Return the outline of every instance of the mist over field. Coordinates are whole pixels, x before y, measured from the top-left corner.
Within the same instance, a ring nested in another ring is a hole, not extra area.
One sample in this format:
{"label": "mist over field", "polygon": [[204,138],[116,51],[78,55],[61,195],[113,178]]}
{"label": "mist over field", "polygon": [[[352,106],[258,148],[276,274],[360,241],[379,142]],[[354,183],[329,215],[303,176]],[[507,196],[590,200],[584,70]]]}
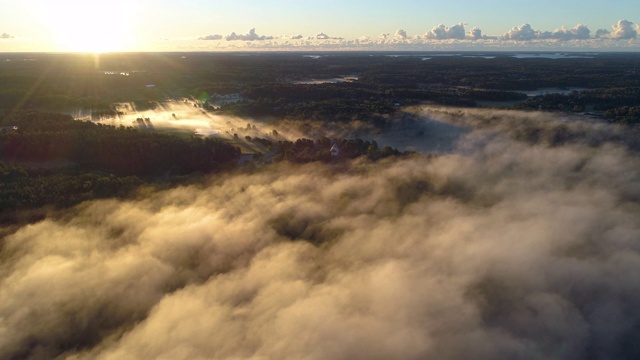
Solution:
{"label": "mist over field", "polygon": [[[582,119],[561,118],[549,113],[422,108],[414,110],[418,115],[468,128],[451,151],[435,156],[419,155],[376,162],[357,160],[348,163],[292,165],[281,163],[256,170],[213,177],[208,183],[143,194],[129,201],[105,200],[82,204],[66,213],[15,230],[0,241],[0,359],[66,359],[512,359],[551,358],[574,359],[635,359],[640,357],[640,161],[636,137],[618,126]],[[406,146],[420,148],[434,133],[406,138]]]}

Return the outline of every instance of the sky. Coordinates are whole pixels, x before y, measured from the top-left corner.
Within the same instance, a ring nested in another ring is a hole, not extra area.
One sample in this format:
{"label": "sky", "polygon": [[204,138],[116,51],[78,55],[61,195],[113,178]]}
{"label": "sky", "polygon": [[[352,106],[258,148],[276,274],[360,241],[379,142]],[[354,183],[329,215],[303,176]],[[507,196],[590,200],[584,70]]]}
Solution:
{"label": "sky", "polygon": [[[556,1],[546,0],[523,2],[490,0],[481,2],[464,0],[454,2],[401,0],[385,1],[326,0],[322,2],[302,0],[275,0],[260,2],[221,0],[216,1],[192,0],[175,1],[127,0],[95,1],[62,0],[54,2],[46,0],[5,0],[0,5],[0,51],[159,51],[268,49],[348,50],[352,49],[393,50],[488,49],[612,49],[638,51],[640,47],[637,41],[640,6],[637,1],[619,0],[615,2],[593,1]],[[610,33],[596,33],[603,28]]]}

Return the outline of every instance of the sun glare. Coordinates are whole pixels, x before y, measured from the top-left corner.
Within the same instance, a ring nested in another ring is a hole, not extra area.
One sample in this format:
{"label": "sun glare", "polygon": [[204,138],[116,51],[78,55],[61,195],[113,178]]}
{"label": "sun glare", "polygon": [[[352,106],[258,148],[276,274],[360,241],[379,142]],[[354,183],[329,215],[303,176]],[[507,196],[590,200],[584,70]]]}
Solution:
{"label": "sun glare", "polygon": [[135,7],[134,2],[114,1],[105,2],[99,1],[78,1],[69,0],[57,2],[50,2],[44,6],[45,16],[46,21],[49,26],[53,40],[60,51],[83,52],[91,52],[95,53],[132,50],[135,44],[134,29]]}

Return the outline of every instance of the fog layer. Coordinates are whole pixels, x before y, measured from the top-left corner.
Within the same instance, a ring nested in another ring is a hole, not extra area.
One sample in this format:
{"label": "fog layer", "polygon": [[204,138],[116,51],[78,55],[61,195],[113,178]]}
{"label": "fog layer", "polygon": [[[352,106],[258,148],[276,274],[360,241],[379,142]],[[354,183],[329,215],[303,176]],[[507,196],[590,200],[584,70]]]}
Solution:
{"label": "fog layer", "polygon": [[567,126],[572,136],[560,141],[518,136],[517,126],[551,130],[567,121],[537,114],[467,112],[442,117],[474,128],[452,153],[435,157],[418,156],[375,163],[360,161],[344,164],[274,165],[252,173],[218,177],[205,186],[186,186],[128,201],[101,201],[84,204],[64,215],[24,227],[3,239],[0,257],[0,358],[149,359],[526,359],[538,358],[589,359],[631,359],[640,357],[640,157],[616,134],[617,128],[578,121]]}

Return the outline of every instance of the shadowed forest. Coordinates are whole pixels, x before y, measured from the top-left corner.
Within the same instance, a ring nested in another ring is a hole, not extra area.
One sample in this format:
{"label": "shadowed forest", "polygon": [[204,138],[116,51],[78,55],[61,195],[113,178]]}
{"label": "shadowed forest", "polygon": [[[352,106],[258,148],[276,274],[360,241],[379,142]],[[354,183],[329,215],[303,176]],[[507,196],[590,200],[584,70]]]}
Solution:
{"label": "shadowed forest", "polygon": [[[105,54],[97,55],[65,54],[3,54],[4,60],[0,67],[0,80],[4,84],[0,94],[0,108],[7,112],[18,108],[37,109],[67,109],[81,106],[109,113],[114,102],[135,102],[140,109],[167,98],[194,98],[205,109],[213,109],[214,95],[238,94],[241,101],[226,104],[220,110],[228,114],[258,116],[269,116],[338,121],[365,119],[384,126],[384,115],[397,113],[397,105],[432,104],[472,107],[482,106],[483,102],[505,102],[505,107],[514,106],[509,102],[518,102],[517,108],[580,112],[596,112],[613,121],[636,122],[640,83],[639,55],[631,53],[576,54],[560,57],[542,53],[524,57],[508,53],[349,53],[228,53]],[[541,91],[537,96],[527,96],[527,92]]]}

